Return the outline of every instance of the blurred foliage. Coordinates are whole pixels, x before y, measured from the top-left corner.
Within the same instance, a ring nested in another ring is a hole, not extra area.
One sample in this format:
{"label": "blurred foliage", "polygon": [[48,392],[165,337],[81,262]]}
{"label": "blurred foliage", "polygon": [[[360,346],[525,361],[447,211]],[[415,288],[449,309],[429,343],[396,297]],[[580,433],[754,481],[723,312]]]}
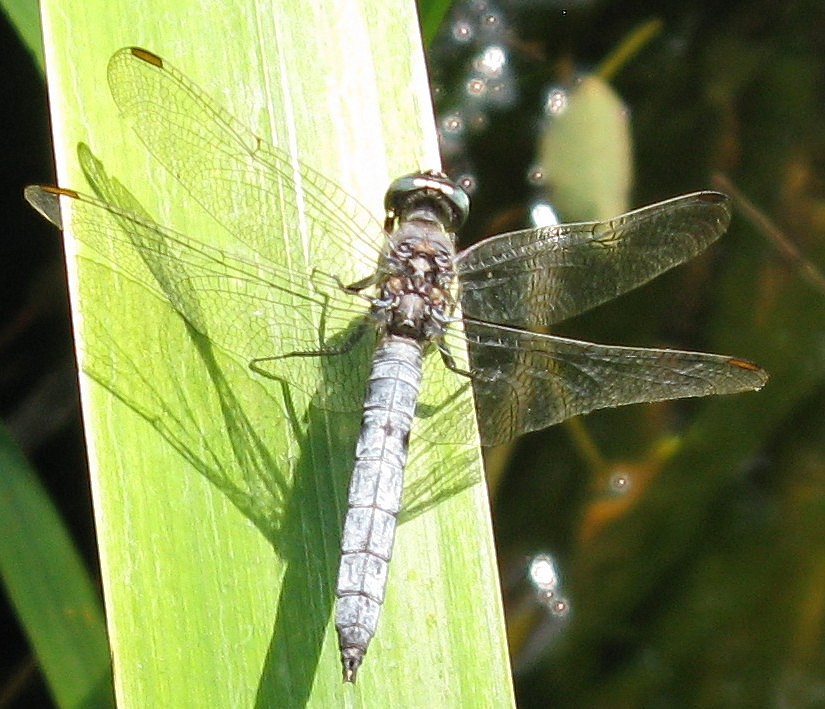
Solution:
{"label": "blurred foliage", "polygon": [[[511,645],[520,706],[813,706],[821,699],[825,677],[825,535],[825,427],[825,294],[803,278],[798,264],[784,260],[749,216],[737,209],[730,232],[706,254],[642,288],[558,328],[559,333],[599,342],[720,351],[759,362],[773,377],[761,393],[604,410],[575,423],[525,437],[511,454],[494,499],[500,562],[509,605]],[[533,182],[540,138],[553,121],[542,113],[549,90],[573,89],[651,21],[657,32],[615,69],[610,83],[627,106],[634,152],[632,207],[713,185],[722,174],[772,219],[781,234],[814,265],[825,271],[825,4],[810,1],[789,3],[634,2],[532,3],[528,5],[457,3],[430,54],[438,111],[442,134],[447,169],[475,186],[468,240],[529,225],[528,205],[537,198],[550,199],[564,220],[578,217],[560,207],[562,192]],[[492,43],[507,52],[507,102],[482,104],[467,78]],[[553,598],[565,600],[565,613],[555,613],[533,599],[525,578],[527,561],[542,552],[553,558],[560,576]],[[591,127],[595,145],[612,120],[606,115],[603,128]],[[583,154],[594,147],[585,144],[567,152]],[[554,174],[557,166],[539,165],[543,173]]]}

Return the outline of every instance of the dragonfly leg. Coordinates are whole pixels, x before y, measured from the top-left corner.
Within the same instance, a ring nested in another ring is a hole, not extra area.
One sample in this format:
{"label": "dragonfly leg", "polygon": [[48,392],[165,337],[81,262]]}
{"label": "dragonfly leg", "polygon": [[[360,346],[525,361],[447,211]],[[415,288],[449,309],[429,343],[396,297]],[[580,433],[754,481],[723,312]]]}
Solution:
{"label": "dragonfly leg", "polygon": [[378,282],[378,273],[371,274],[365,278],[350,284],[345,284],[337,275],[327,273],[315,267],[312,272],[313,277],[321,275],[334,281],[341,290],[349,294],[356,295],[360,295],[368,299],[370,298],[360,293],[364,289],[374,285]]}
{"label": "dragonfly leg", "polygon": [[444,342],[437,342],[436,346],[439,352],[443,362],[446,367],[457,374],[471,379],[474,375],[469,371],[459,367],[448,347]]}
{"label": "dragonfly leg", "polygon": [[345,338],[340,344],[335,347],[310,351],[295,351],[278,355],[253,359],[249,364],[250,369],[257,373],[266,375],[267,371],[259,364],[266,362],[295,357],[316,357],[341,355],[349,353],[355,346],[358,342],[371,327],[371,322],[365,318],[347,334]]}

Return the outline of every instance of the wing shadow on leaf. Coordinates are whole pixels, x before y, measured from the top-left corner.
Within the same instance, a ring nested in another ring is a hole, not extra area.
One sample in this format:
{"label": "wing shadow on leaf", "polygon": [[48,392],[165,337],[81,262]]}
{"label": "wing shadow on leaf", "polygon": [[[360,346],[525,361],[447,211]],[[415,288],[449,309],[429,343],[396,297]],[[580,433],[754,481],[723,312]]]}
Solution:
{"label": "wing shadow on leaf", "polygon": [[[164,335],[140,348],[139,357],[124,348],[108,327],[86,315],[87,325],[95,334],[85,353],[84,371],[147,422],[178,453],[250,519],[271,544],[285,569],[274,615],[272,638],[261,680],[261,696],[308,696],[331,614],[343,506],[350,463],[340,452],[351,449],[359,421],[351,416],[311,410],[303,422],[295,415],[287,387],[254,380],[161,302],[154,309],[147,298],[147,312],[158,312]],[[173,371],[158,362],[183,363],[197,390],[177,380]],[[106,283],[106,267],[84,262],[88,283]],[[294,413],[274,421],[271,412],[285,407]],[[290,448],[277,446],[286,434],[295,440]],[[288,660],[295,673],[275,672]],[[189,337],[192,347],[182,349],[179,343]],[[293,632],[299,618],[302,633]]]}

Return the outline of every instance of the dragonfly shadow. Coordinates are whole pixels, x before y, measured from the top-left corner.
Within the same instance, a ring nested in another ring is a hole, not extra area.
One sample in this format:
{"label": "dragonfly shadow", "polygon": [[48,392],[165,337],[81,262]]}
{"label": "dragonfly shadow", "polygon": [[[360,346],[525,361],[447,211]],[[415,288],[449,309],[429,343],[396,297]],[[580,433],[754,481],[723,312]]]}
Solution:
{"label": "dragonfly shadow", "polygon": [[[95,335],[95,344],[87,350],[83,371],[153,427],[176,452],[228,498],[237,509],[251,521],[272,546],[285,568],[278,598],[270,644],[260,675],[259,705],[270,706],[272,696],[309,697],[331,615],[341,526],[351,457],[340,452],[352,450],[360,421],[356,415],[326,413],[312,407],[301,417],[286,384],[274,382],[259,383],[212,346],[211,342],[184,321],[184,337],[189,339],[191,352],[183,352],[167,320],[161,329],[165,335],[141,350],[146,362],[121,346],[109,327],[90,316],[85,320]],[[187,372],[209,387],[209,406],[182,383],[164,376],[160,362],[171,356],[171,342],[178,361],[185,356]],[[267,439],[278,439],[278,430],[262,431],[261,407],[289,412],[279,423],[295,441],[296,456],[277,451]],[[85,283],[106,283],[107,268],[87,261]],[[164,304],[156,304],[166,309],[168,319],[181,319]],[[264,407],[254,405],[256,395]]]}
{"label": "dragonfly shadow", "polygon": [[[275,539],[282,524],[281,514],[289,488],[283,464],[262,442],[200,335],[187,326],[188,333],[200,357],[200,363],[214,382],[214,393],[219,406],[218,412],[203,411],[204,395],[195,395],[182,381],[165,373],[162,362],[175,356],[186,364],[191,373],[192,359],[174,345],[167,349],[168,324],[161,325],[165,336],[154,342],[144,342],[140,349],[146,361],[137,359],[132,349],[123,346],[109,322],[105,324],[89,311],[84,314],[84,321],[91,335],[87,340],[83,364],[84,372],[152,426],[175,451],[224,494],[270,540]],[[92,283],[95,290],[107,281],[100,276],[107,268],[84,259],[81,296],[88,299]],[[146,312],[155,312],[150,304]]]}

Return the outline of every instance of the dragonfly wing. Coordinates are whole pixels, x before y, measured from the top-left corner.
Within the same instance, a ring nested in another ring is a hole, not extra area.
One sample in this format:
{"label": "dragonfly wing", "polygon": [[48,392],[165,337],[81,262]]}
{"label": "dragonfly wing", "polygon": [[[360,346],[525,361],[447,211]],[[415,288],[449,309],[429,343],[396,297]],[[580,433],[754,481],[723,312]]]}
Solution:
{"label": "dragonfly wing", "polygon": [[521,434],[555,424],[573,416],[608,407],[714,394],[726,394],[758,389],[767,381],[766,372],[750,362],[722,355],[676,350],[635,348],[594,344],[553,336],[534,333],[468,320],[465,324],[481,440],[486,445],[499,444]]}
{"label": "dragonfly wing", "polygon": [[123,48],[111,58],[108,70],[109,86],[121,112],[151,152],[189,192],[199,204],[240,241],[269,261],[309,271],[314,268],[338,275],[344,282],[353,282],[368,275],[376,263],[383,230],[368,210],[328,178],[304,165],[289,153],[262,140],[212,101],[179,71],[152,53],[138,48]]}
{"label": "dragonfly wing", "polygon": [[557,225],[499,235],[478,243],[457,255],[456,268],[461,285],[463,313],[468,317],[504,324],[534,328],[550,325],[607,301],[650,280],[661,273],[695,256],[726,231],[731,215],[729,197],[717,192],[706,191],[681,196],[636,210],[606,221]]}
{"label": "dragonfly wing", "polygon": [[413,429],[415,435],[431,443],[440,444],[464,444],[472,442],[476,439],[475,410],[471,397],[466,396],[472,384],[467,377],[452,371],[445,366],[439,353],[432,347],[424,360],[424,374],[416,412],[416,418]]}
{"label": "dragonfly wing", "polygon": [[105,176],[93,156],[82,152],[82,160],[97,190],[107,201],[61,188],[33,186],[26,189],[26,199],[57,226],[61,226],[61,203],[70,208],[73,229],[80,241],[113,268],[168,301],[193,328],[246,364],[258,358],[271,358],[263,361],[258,371],[286,381],[316,398],[321,407],[339,411],[357,410],[362,406],[364,380],[353,379],[369,360],[362,347],[352,347],[346,355],[314,357],[277,357],[296,352],[316,352],[337,347],[341,338],[364,318],[363,308],[331,279],[276,267],[254,254],[237,255],[211,247],[153,222],[133,196],[115,180]]}

